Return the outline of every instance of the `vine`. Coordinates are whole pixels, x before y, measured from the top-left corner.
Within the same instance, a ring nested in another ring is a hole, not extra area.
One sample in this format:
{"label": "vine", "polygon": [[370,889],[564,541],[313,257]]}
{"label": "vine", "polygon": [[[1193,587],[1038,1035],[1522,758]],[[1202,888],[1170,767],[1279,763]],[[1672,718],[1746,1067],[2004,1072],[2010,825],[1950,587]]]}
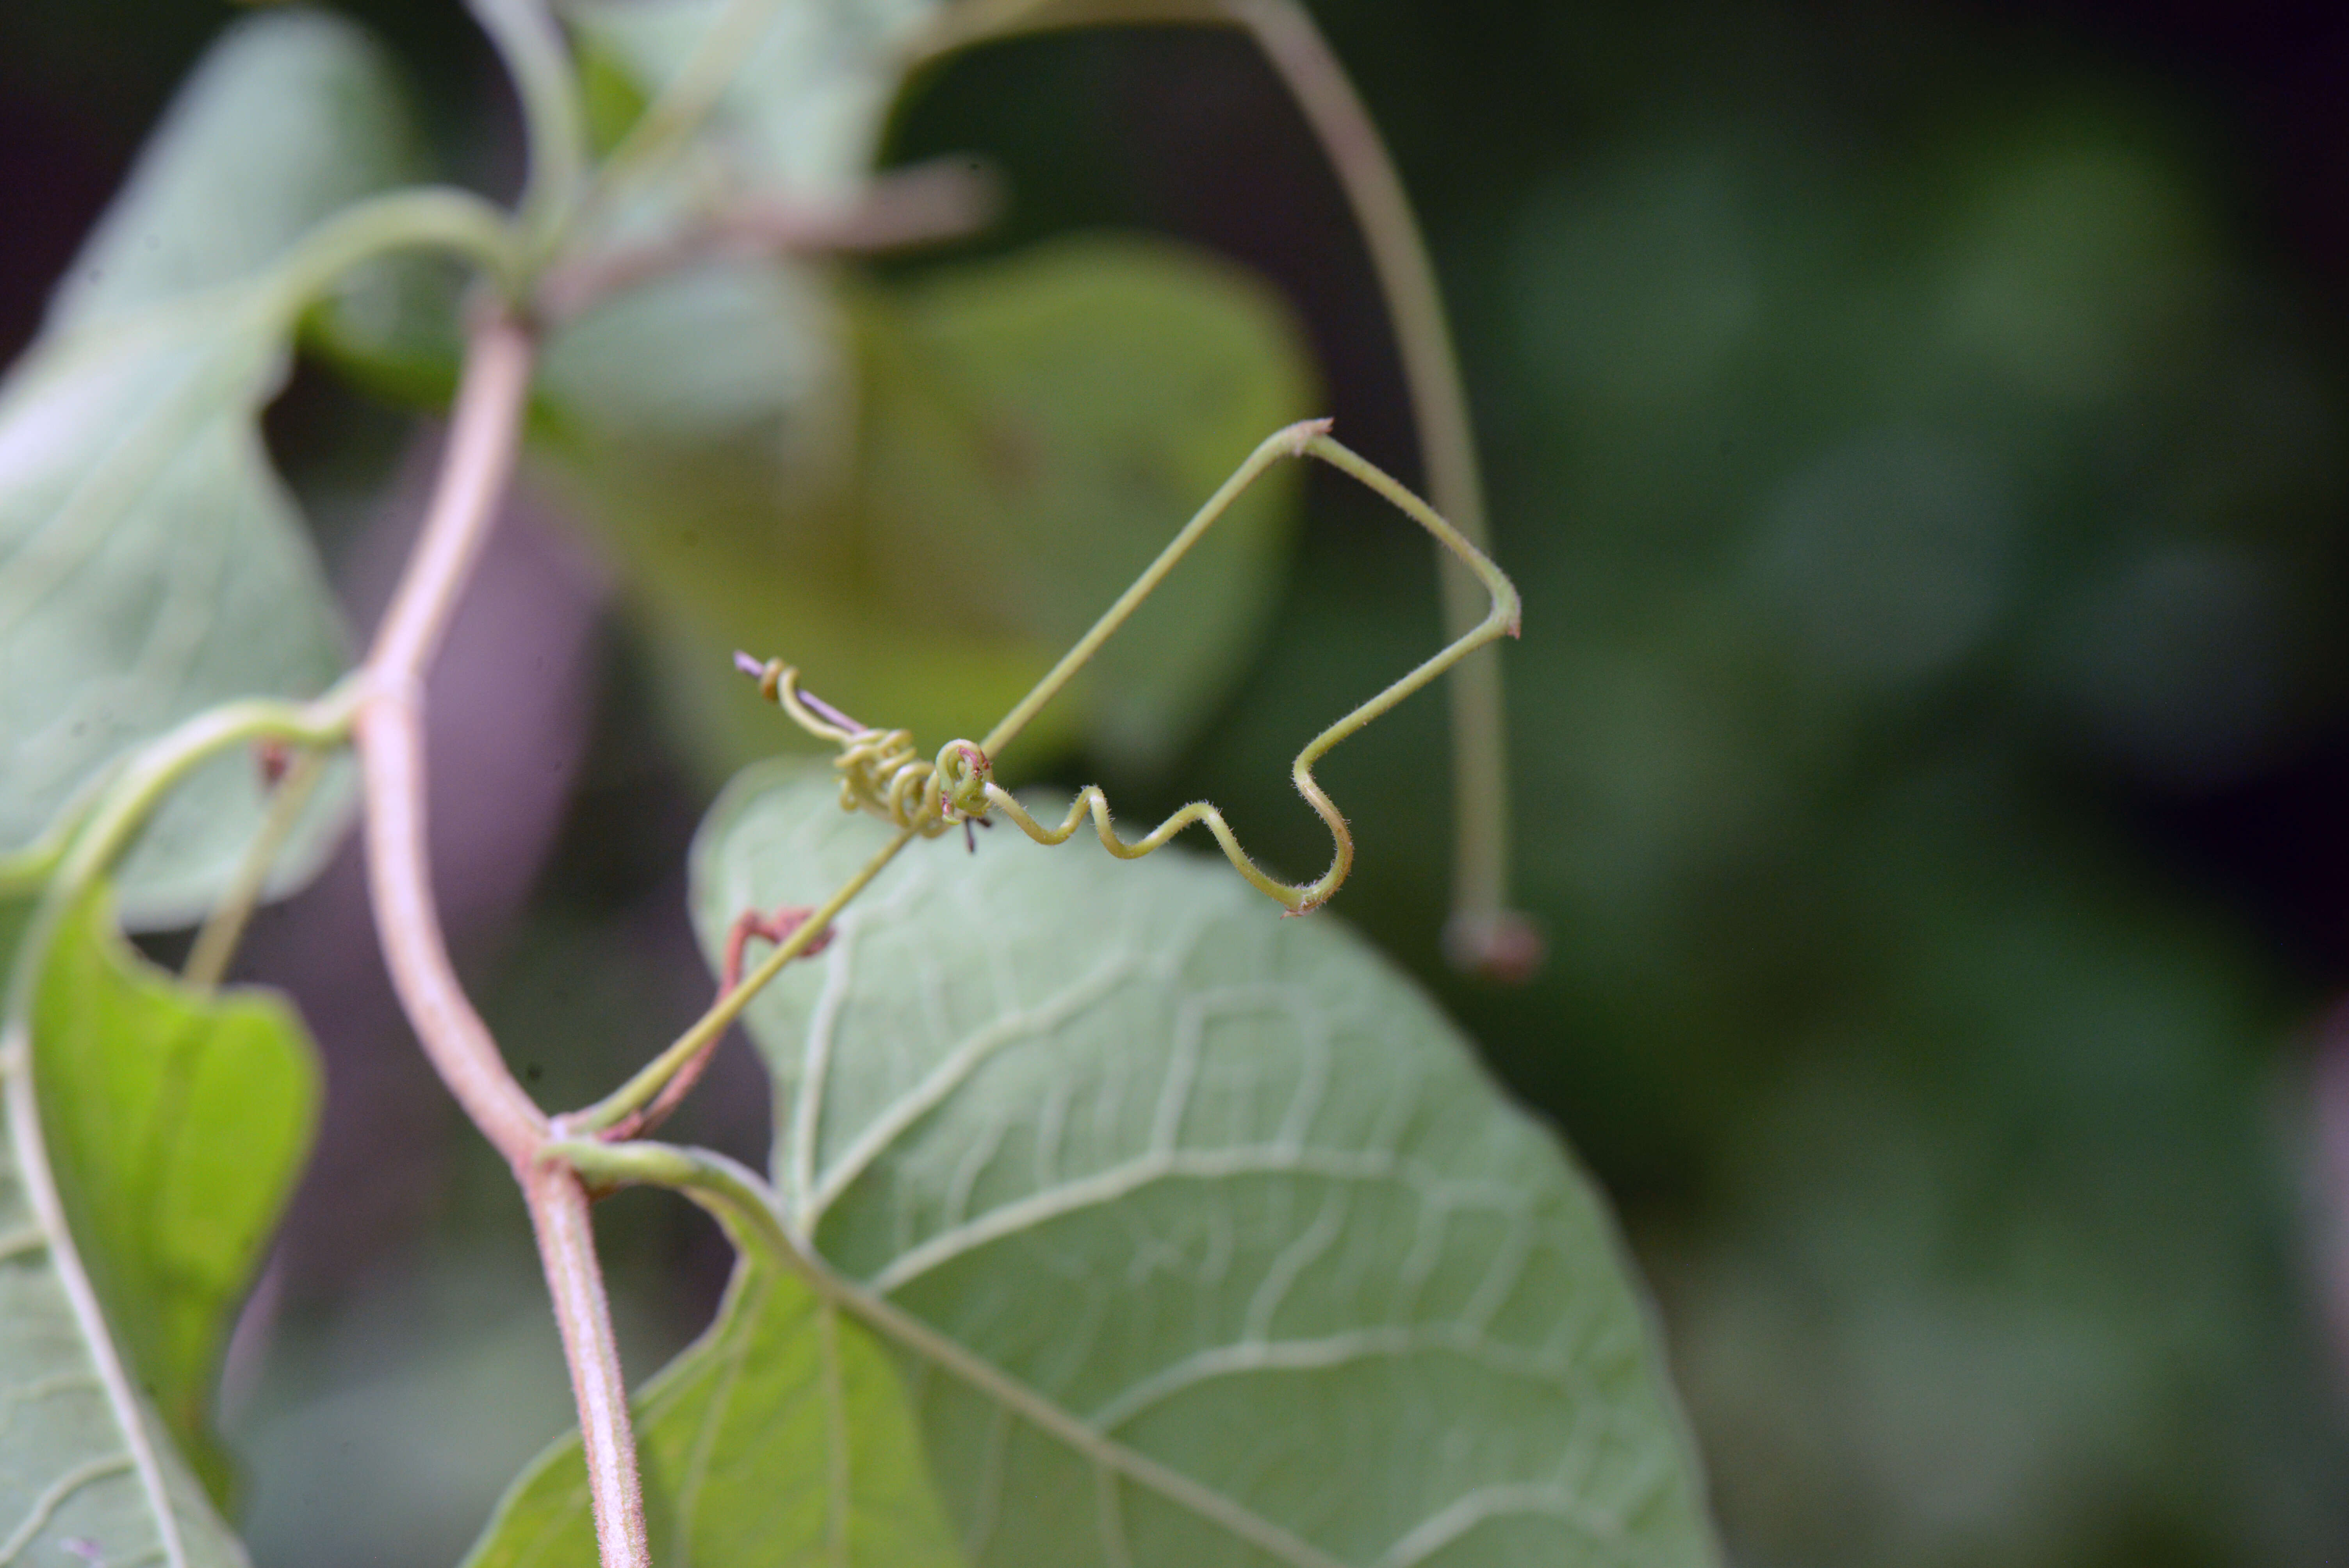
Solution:
{"label": "vine", "polygon": [[[33,995],[65,912],[117,860],[171,789],[203,760],[237,747],[273,747],[266,816],[198,935],[183,976],[200,993],[222,978],[277,857],[336,751],[355,745],[363,785],[367,882],[386,967],[427,1057],[467,1115],[513,1171],[533,1226],[579,1412],[596,1532],[605,1568],[643,1568],[652,1561],[627,1398],[588,1215],[589,1181],[657,1181],[710,1204],[740,1242],[802,1272],[828,1299],[917,1345],[960,1377],[1010,1387],[1006,1379],[895,1308],[834,1276],[784,1232],[756,1179],[698,1153],[638,1140],[689,1092],[723,1030],[785,965],[821,948],[839,913],[911,842],[1006,818],[1038,844],[1063,844],[1089,818],[1106,850],[1130,860],[1203,823],[1242,878],[1296,915],[1318,909],[1340,889],[1354,861],[1348,822],[1312,775],[1329,750],[1491,643],[1517,632],[1518,596],[1485,552],[1456,384],[1422,252],[1387,269],[1391,293],[1421,303],[1404,317],[1436,488],[1460,509],[1459,525],[1309,420],[1268,437],[1062,659],[978,741],[954,739],[925,761],[905,732],[866,727],[801,689],[795,667],[744,659],[764,691],[799,727],[836,748],[843,806],[880,817],[895,836],[822,904],[740,921],[717,999],[701,1018],[611,1095],[576,1113],[548,1116],[515,1079],[458,978],[444,943],[426,853],[425,681],[494,521],[516,457],[543,335],[591,303],[726,248],[904,242],[968,228],[985,209],[967,175],[918,174],[883,183],[866,211],[802,222],[731,215],[702,231],[634,250],[596,243],[622,201],[678,155],[719,105],[745,49],[780,10],[775,0],[736,0],[608,158],[589,160],[574,64],[560,29],[533,0],[472,0],[472,9],[508,65],[528,129],[530,180],[511,215],[463,192],[419,189],[372,199],[314,229],[253,297],[281,337],[300,312],[355,267],[394,252],[428,248],[467,258],[479,271],[448,438],[423,529],[366,657],[348,677],[314,703],[241,702],[195,717],[91,780],[34,842],[0,863],[0,890],[40,889],[37,909],[15,954],[1,1053],[18,1149],[42,1169],[28,1044]],[[1488,600],[1442,649],[1314,737],[1296,756],[1291,779],[1332,835],[1332,862],[1317,880],[1291,885],[1260,868],[1212,803],[1187,805],[1138,840],[1121,839],[1098,786],[1081,791],[1058,827],[1039,820],[992,777],[996,760],[1251,484],[1282,458],[1319,459],[1372,489],[1427,531]],[[1463,704],[1463,917],[1489,923],[1503,907],[1497,690],[1487,677]],[[1080,1432],[1106,1465],[1198,1508],[1292,1562],[1326,1563],[1326,1556],[1144,1458]],[[1294,7],[1236,6],[1310,106],[1341,78]],[[1399,194],[1372,183],[1357,193],[1386,253],[1411,228]],[[1385,168],[1350,121],[1331,150],[1342,169]],[[745,972],[744,944],[756,936],[771,949]],[[1348,114],[1347,99],[1316,117],[1324,132]],[[118,1366],[118,1415],[137,1418]],[[64,1243],[53,1192],[40,1220]],[[186,1550],[168,1530],[164,1555],[177,1563]]]}

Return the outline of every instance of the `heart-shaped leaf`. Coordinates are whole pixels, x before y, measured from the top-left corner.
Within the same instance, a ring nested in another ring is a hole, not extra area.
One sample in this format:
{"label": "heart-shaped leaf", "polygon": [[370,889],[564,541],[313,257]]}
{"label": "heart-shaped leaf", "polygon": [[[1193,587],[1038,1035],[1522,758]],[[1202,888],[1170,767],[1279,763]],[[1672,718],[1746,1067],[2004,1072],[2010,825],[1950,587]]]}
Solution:
{"label": "heart-shaped leaf", "polygon": [[[283,379],[285,335],[299,306],[270,269],[298,236],[353,198],[397,179],[409,160],[396,86],[379,52],[348,25],[293,12],[256,18],[233,30],[197,69],[58,293],[47,331],[0,387],[0,847],[24,844],[98,766],[183,717],[233,696],[315,693],[343,666],[345,635],[296,509],[268,465],[255,418]],[[263,813],[263,784],[248,760],[229,757],[203,771],[167,804],[121,873],[124,916],[137,925],[175,923],[201,915],[229,875]],[[279,888],[314,869],[341,822],[347,789],[327,788],[280,862]]]}
{"label": "heart-shaped leaf", "polygon": [[[778,1081],[776,1178],[790,1221],[831,1264],[1009,1378],[1010,1398],[931,1366],[915,1387],[936,1476],[977,1562],[988,1564],[1350,1563],[1707,1563],[1716,1560],[1696,1472],[1642,1305],[1601,1202],[1552,1137],[1495,1092],[1467,1044],[1413,986],[1330,916],[1286,920],[1221,866],[1170,853],[1123,865],[1084,842],[1052,851],[998,830],[968,854],[953,840],[914,846],[848,910],[821,957],[790,966],[746,1016]],[[885,829],[841,810],[828,779],[766,771],[740,779],[706,822],[695,856],[695,918],[710,952],[743,910],[819,902],[886,840]]]}
{"label": "heart-shaped leaf", "polygon": [[[712,1327],[646,1387],[634,1402],[647,1518],[657,1561],[705,1568],[767,1568],[771,1564],[822,1562],[838,1568],[951,1568],[957,1563],[895,1369],[865,1329],[819,1302],[800,1281],[744,1261]],[[466,1568],[579,1568],[597,1554],[585,1466],[575,1433],[558,1442],[514,1483],[466,1563]]]}
{"label": "heart-shaped leaf", "polygon": [[144,964],[116,934],[108,893],[100,887],[68,912],[51,940],[32,1001],[30,1052],[8,1067],[9,1114],[0,1190],[0,1367],[12,1413],[0,1430],[0,1562],[159,1562],[192,1568],[245,1562],[191,1472],[191,1460],[220,1492],[228,1472],[204,1414],[229,1326],[298,1172],[315,1119],[319,1082],[302,1026],[282,1002],[259,995],[198,995]]}

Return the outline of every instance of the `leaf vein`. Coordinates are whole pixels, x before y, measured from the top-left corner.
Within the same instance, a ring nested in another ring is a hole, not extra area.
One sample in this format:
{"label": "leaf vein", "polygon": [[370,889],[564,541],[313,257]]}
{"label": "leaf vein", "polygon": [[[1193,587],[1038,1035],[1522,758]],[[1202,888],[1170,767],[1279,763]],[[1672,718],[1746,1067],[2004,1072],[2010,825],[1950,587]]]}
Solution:
{"label": "leaf vein", "polygon": [[1465,1195],[1481,1197],[1496,1210],[1522,1208],[1523,1193],[1488,1183],[1461,1183],[1387,1152],[1248,1146],[1230,1149],[1149,1153],[1062,1185],[1001,1206],[977,1220],[941,1233],[904,1252],[870,1280],[871,1287],[888,1295],[967,1253],[1060,1217],[1113,1202],[1156,1182],[1181,1180],[1224,1180],[1248,1175],[1280,1175],[1361,1182],[1394,1181],[1406,1185],[1431,1202],[1453,1206]]}
{"label": "leaf vein", "polygon": [[89,1460],[62,1473],[36,1496],[18,1527],[0,1544],[0,1568],[16,1563],[22,1553],[47,1524],[57,1510],[87,1486],[110,1476],[133,1470],[136,1462],[131,1455],[127,1452]]}

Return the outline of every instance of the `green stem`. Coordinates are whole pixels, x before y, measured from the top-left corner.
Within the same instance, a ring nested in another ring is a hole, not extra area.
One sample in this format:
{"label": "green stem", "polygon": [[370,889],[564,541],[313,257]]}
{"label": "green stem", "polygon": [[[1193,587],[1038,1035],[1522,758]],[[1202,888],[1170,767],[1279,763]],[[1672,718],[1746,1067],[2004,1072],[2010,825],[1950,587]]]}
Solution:
{"label": "green stem", "polygon": [[278,265],[270,298],[274,308],[290,320],[349,268],[388,252],[411,249],[443,250],[478,263],[505,294],[519,288],[524,266],[508,218],[499,208],[469,191],[445,187],[419,187],[388,193],[357,203],[311,230]]}
{"label": "green stem", "polygon": [[162,799],[197,767],[219,751],[265,738],[310,747],[336,745],[349,736],[364,689],[359,680],[349,677],[311,703],[254,698],[226,704],[191,717],[136,752],[109,789],[63,859],[52,882],[52,892],[76,893],[124,851]]}
{"label": "green stem", "polygon": [[200,991],[212,991],[220,984],[264,891],[267,878],[326,771],[327,752],[314,748],[302,750],[272,791],[264,818],[240,861],[231,882],[201,927],[181,973],[183,983]]}
{"label": "green stem", "polygon": [[518,215],[529,263],[534,266],[548,258],[585,189],[588,157],[586,119],[571,56],[560,31],[540,0],[468,0],[469,8],[496,47],[512,82],[523,110],[528,147],[529,172]]}
{"label": "green stem", "polygon": [[902,830],[734,986],[718,998],[711,1007],[670,1046],[617,1089],[595,1104],[562,1119],[562,1126],[575,1131],[597,1132],[616,1125],[654,1100],[671,1078],[704,1050],[712,1047],[756,995],[822,934],[847,905],[917,835],[913,829]]}
{"label": "green stem", "polygon": [[[1295,0],[1220,0],[1225,9],[1255,39],[1285,83],[1331,162],[1361,230],[1392,321],[1419,436],[1430,502],[1483,552],[1492,552],[1468,400],[1436,274],[1405,188],[1372,119],[1347,74],[1307,10]],[[1505,706],[1498,655],[1462,663],[1452,676],[1456,826],[1454,908],[1471,919],[1498,914],[1507,905],[1510,841]],[[1476,624],[1482,608],[1479,584],[1456,555],[1439,554],[1446,635],[1456,637]]]}
{"label": "green stem", "polygon": [[[1518,632],[1519,597],[1506,575],[1458,530],[1406,488],[1327,435],[1328,420],[1293,425],[1264,441],[1108,611],[978,748],[952,742],[939,753],[938,770],[975,749],[977,765],[962,765],[950,790],[941,772],[924,801],[975,814],[999,810],[1033,841],[1052,846],[1066,842],[1089,814],[1104,850],[1123,859],[1146,856],[1194,823],[1206,824],[1232,864],[1250,883],[1293,913],[1304,913],[1326,903],[1350,872],[1354,851],[1349,823],[1313,776],[1313,768],[1326,753],[1481,647]],[[1489,596],[1489,613],[1434,655],[1322,731],[1302,748],[1292,765],[1292,781],[1332,834],[1333,858],[1321,878],[1292,886],[1269,876],[1248,856],[1219,810],[1207,801],[1187,804],[1138,841],[1123,841],[1114,831],[1106,798],[1096,785],[1080,792],[1058,828],[1045,827],[987,777],[995,756],[1121,625],[1249,483],[1281,457],[1317,457],[1369,487],[1422,525]],[[835,735],[794,708],[793,717],[821,735]],[[910,818],[906,831],[924,831],[925,820]]]}
{"label": "green stem", "polygon": [[347,680],[310,703],[255,699],[233,703],[196,715],[146,745],[117,769],[54,864],[40,903],[13,956],[5,1016],[10,1027],[28,1027],[33,999],[48,947],[66,913],[100,873],[130,845],[140,829],[169,791],[210,758],[227,748],[262,739],[279,739],[313,747],[332,744],[349,735],[360,694],[358,683]]}
{"label": "green stem", "polygon": [[1011,742],[1041,708],[1053,698],[1157,587],[1206,531],[1264,471],[1284,457],[1302,454],[1301,427],[1292,427],[1268,437],[1199,510],[1147,568],[1046,675],[987,735],[978,745],[991,761]]}
{"label": "green stem", "polygon": [[97,769],[81,783],[35,839],[18,850],[0,857],[0,897],[14,897],[36,892],[51,875],[82,825],[119,777],[128,758],[117,758]]}

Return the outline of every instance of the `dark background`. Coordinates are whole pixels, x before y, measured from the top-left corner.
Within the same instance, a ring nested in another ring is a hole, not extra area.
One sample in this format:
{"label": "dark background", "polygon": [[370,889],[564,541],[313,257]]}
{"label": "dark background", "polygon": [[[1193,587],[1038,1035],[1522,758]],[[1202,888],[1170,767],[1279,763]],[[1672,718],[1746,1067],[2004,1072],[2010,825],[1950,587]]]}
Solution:
{"label": "dark background", "polygon": [[[1361,831],[1363,863],[1340,908],[1430,982],[1609,1187],[1653,1288],[1733,1556],[1745,1564],[2324,1563],[2349,1551],[2349,1055],[2324,1021],[2349,976],[2349,15],[2332,5],[1643,3],[1558,6],[1320,0],[1319,15],[1386,131],[1432,237],[1478,412],[1499,549],[1528,605],[1511,681],[1521,886],[1553,949],[1536,984],[1503,992],[1442,973],[1442,711],[1424,700],[1336,757],[1324,773]],[[565,1395],[512,1191],[417,1060],[376,968],[349,861],[257,927],[244,968],[295,989],[330,1055],[330,1112],[317,1166],[232,1358],[224,1397],[249,1471],[246,1522],[263,1563],[434,1563],[460,1552],[506,1475],[564,1418]],[[550,1101],[585,1099],[706,995],[682,915],[681,857],[707,790],[661,748],[641,659],[565,521],[526,500],[494,553],[436,684],[436,850],[454,935],[509,1053]],[[978,149],[1004,170],[1011,202],[997,232],[915,269],[1081,227],[1153,228],[1227,251],[1275,277],[1307,322],[1346,438],[1408,473],[1409,421],[1375,291],[1335,188],[1274,80],[1235,37],[1176,30],[1001,46],[920,83],[899,115],[893,156]],[[12,0],[0,15],[0,346],[12,356],[182,70],[233,12],[208,0]],[[1124,815],[1208,793],[1308,866],[1314,829],[1282,803],[1289,752],[1381,669],[1433,645],[1424,545],[1318,481],[1275,640],[1181,769],[1113,783]],[[305,369],[270,420],[360,622],[383,594],[420,469],[410,422]],[[447,170],[502,194],[519,164],[504,90],[456,5],[351,5],[405,57]],[[606,1206],[631,1367],[648,1369],[692,1331],[723,1276],[724,1247],[678,1206],[635,1194]],[[680,1130],[755,1158],[764,1140],[763,1086],[735,1048]]]}

